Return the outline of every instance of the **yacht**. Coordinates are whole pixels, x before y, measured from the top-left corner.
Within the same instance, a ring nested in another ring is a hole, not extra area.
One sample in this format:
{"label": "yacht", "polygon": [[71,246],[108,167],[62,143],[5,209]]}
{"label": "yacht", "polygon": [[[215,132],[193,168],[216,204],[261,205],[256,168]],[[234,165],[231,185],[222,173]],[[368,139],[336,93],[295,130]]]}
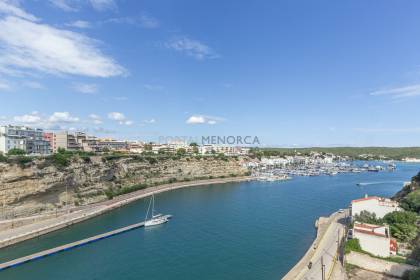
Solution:
{"label": "yacht", "polygon": [[[155,204],[154,194],[153,193],[150,201],[146,215],[145,222],[145,227],[153,226],[162,224],[168,222],[169,220],[172,216],[170,215],[155,214],[154,204]],[[148,215],[150,210],[151,207],[151,215],[150,219],[148,219]]]}

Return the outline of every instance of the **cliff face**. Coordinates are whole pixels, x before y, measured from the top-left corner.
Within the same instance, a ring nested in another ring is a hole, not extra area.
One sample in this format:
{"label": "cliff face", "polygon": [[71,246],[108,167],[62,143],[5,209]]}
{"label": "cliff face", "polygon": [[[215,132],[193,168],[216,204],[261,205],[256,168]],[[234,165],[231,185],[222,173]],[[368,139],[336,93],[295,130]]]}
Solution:
{"label": "cliff face", "polygon": [[413,177],[410,183],[406,185],[398,192],[394,195],[393,199],[399,201],[401,201],[409,195],[411,193],[420,190],[420,172],[415,176]]}
{"label": "cliff face", "polygon": [[247,170],[243,165],[247,158],[226,158],[222,159],[214,157],[202,158],[189,157],[173,159],[169,158],[126,157],[108,158],[97,156],[87,158],[74,157],[68,166],[64,167],[56,166],[45,159],[34,160],[24,165],[5,163],[0,163],[0,207],[10,216],[13,210],[13,216],[25,216],[43,211],[62,208],[68,199],[70,205],[85,205],[106,200],[108,199],[107,193],[119,194],[125,189],[140,185],[144,187],[170,182],[245,175]]}

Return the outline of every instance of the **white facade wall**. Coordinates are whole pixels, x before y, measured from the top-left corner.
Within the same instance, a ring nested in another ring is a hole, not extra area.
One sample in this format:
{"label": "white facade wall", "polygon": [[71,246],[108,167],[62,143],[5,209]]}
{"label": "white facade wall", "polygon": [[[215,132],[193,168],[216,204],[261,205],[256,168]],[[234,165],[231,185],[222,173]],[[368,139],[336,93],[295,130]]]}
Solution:
{"label": "white facade wall", "polygon": [[390,255],[390,238],[373,235],[371,234],[361,233],[354,229],[353,234],[353,238],[357,238],[359,241],[360,245],[363,250],[368,252],[374,255],[384,257],[389,257]]}
{"label": "white facade wall", "polygon": [[357,215],[358,215],[363,211],[367,211],[375,214],[377,218],[382,218],[387,214],[395,211],[399,211],[402,210],[398,207],[398,203],[396,202],[391,201],[387,199],[383,201],[382,202],[380,198],[373,198],[369,199],[366,199],[361,201],[353,202],[352,203],[352,216]]}

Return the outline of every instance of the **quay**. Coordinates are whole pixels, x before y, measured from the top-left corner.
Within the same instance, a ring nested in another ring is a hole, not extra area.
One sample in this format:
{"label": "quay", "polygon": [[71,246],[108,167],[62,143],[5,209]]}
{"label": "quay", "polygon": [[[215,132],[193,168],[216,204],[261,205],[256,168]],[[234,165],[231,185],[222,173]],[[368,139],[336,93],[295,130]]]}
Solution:
{"label": "quay", "polygon": [[32,261],[45,257],[50,256],[54,254],[72,249],[107,238],[126,232],[139,228],[144,226],[144,221],[139,223],[133,224],[122,228],[111,231],[91,237],[81,240],[43,251],[26,256],[13,260],[0,264],[0,271],[10,268]]}

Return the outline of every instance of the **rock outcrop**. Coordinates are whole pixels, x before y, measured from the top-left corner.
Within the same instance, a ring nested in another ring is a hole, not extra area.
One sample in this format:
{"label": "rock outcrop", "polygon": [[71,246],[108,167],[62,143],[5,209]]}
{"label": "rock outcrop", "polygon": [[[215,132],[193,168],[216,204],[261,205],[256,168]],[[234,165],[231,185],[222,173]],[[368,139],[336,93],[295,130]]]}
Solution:
{"label": "rock outcrop", "polygon": [[242,165],[248,158],[190,157],[160,157],[126,156],[116,157],[94,156],[82,158],[75,156],[67,167],[57,166],[47,159],[36,159],[24,164],[0,163],[0,205],[3,211],[3,215],[24,216],[30,215],[48,210],[61,209],[68,201],[70,205],[86,205],[106,200],[110,197],[109,193],[116,195],[123,193],[122,190],[136,190],[131,186],[140,186],[144,188],[150,186],[171,182],[238,176],[245,175],[248,170]]}

